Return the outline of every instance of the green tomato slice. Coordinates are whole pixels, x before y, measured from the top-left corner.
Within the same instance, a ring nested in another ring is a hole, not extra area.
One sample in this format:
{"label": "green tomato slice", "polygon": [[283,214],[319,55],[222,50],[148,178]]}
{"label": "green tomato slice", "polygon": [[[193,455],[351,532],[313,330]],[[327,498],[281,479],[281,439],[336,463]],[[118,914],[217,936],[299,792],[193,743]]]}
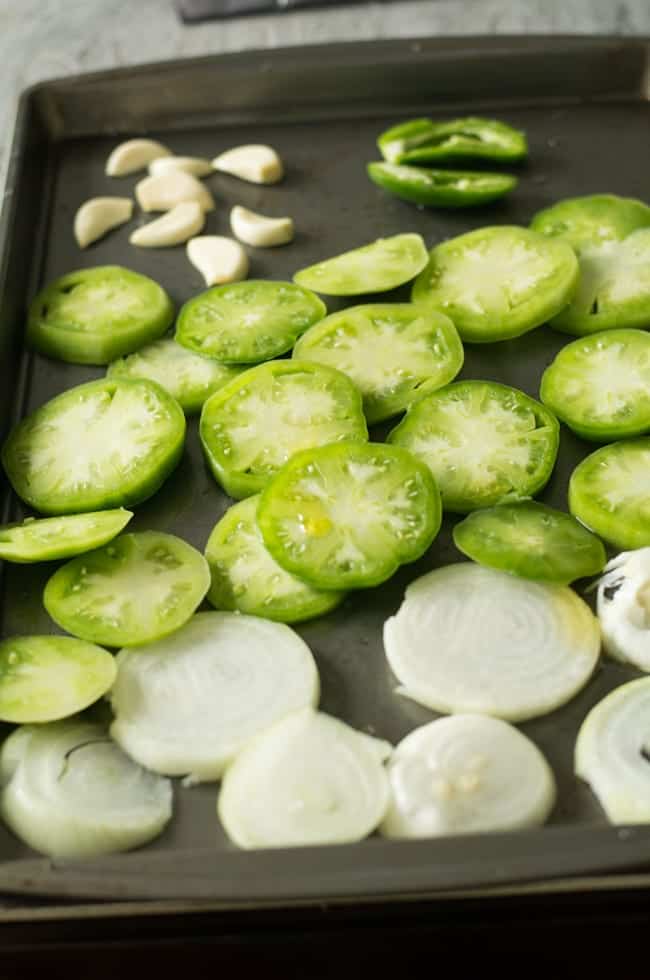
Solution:
{"label": "green tomato slice", "polygon": [[465,117],[442,122],[438,122],[425,118],[410,120],[390,128],[379,136],[377,143],[384,159],[392,163],[419,163],[446,161],[461,159],[482,159],[509,162],[519,161],[527,156],[528,149],[526,137],[523,132],[497,120],[474,117]]}
{"label": "green tomato slice", "polygon": [[350,378],[362,394],[364,412],[369,423],[374,423],[400,413],[417,398],[446,384],[456,376],[463,364],[463,347],[453,323],[444,314],[411,304],[376,304],[349,308],[329,316],[306,332],[296,345],[293,357],[325,364],[340,370]]}
{"label": "green tomato slice", "polygon": [[569,485],[569,506],[571,513],[587,527],[610,544],[621,550],[632,550],[650,545],[650,438],[642,438],[633,440],[617,442],[598,449],[581,462],[573,472]]}
{"label": "green tomato slice", "polygon": [[576,340],[562,349],[542,376],[540,395],[542,401],[577,434],[585,439],[604,442],[644,434],[650,430],[650,335],[640,330],[614,330],[599,333]]}
{"label": "green tomato slice", "polygon": [[429,395],[411,407],[405,418],[388,436],[389,442],[409,450],[429,467],[440,489],[444,509],[461,513],[492,506],[510,497],[528,497],[540,491],[548,481],[555,463],[559,444],[559,424],[553,415],[540,404],[519,390],[493,382],[465,381],[452,384]]}
{"label": "green tomato slice", "polygon": [[44,594],[45,609],[59,626],[82,639],[114,647],[143,645],[172,633],[190,618],[207,593],[210,583],[210,571],[205,558],[185,541],[170,534],[149,531],[122,535],[108,545],[70,561],[57,570],[47,583]]}
{"label": "green tomato slice", "polygon": [[293,457],[271,482],[262,495],[258,506],[257,519],[266,547],[281,566],[318,588],[327,589],[362,588],[377,585],[391,576],[401,564],[416,560],[427,550],[439,530],[441,519],[440,497],[434,482],[426,467],[402,449],[382,444],[362,444],[347,442],[304,451]]}
{"label": "green tomato slice", "polygon": [[300,580],[280,566],[272,557],[266,547],[256,521],[259,494],[240,502],[231,507],[214,528],[207,543],[205,554],[211,569],[212,583],[207,598],[216,609],[234,611],[287,623],[295,623],[321,615],[335,608],[343,599],[344,593],[317,589]]}
{"label": "green tomato slice", "polygon": [[557,314],[573,298],[578,282],[578,261],[571,247],[561,240],[549,239],[530,230],[513,226],[496,226],[479,229],[446,241],[432,249],[427,267],[413,285],[412,299],[441,309],[452,318],[463,341],[485,343],[517,337],[539,326]]}
{"label": "green tomato slice", "polygon": [[374,183],[403,200],[426,206],[445,207],[461,207],[476,206],[489,203],[502,197],[514,189],[518,182],[514,176],[502,174],[441,170],[389,163],[373,162],[367,165],[368,175]]}
{"label": "green tomato slice", "polygon": [[119,266],[102,266],[74,271],[55,280],[38,293],[28,311],[27,342],[39,352],[51,357],[78,364],[103,365],[163,335],[173,321],[174,310],[171,300],[163,288],[150,278]]}
{"label": "green tomato slice", "polygon": [[76,638],[56,636],[20,636],[3,640],[0,644],[0,720],[18,724],[47,722],[65,718],[83,710],[103,696],[112,686],[116,676],[116,664],[113,656],[102,648]]}
{"label": "green tomato slice", "polygon": [[294,360],[281,360],[249,369],[206,401],[200,420],[200,437],[207,460],[213,474],[229,495],[237,499],[259,492],[292,455],[301,450],[343,440],[367,441],[367,430],[359,392],[345,375],[325,365]]}
{"label": "green tomato slice", "polygon": [[198,413],[208,397],[237,375],[242,369],[221,363],[213,359],[194,353],[170,338],[162,338],[124,358],[115,361],[108,367],[107,378],[135,378],[151,380],[161,385],[178,403],[187,415]]}
{"label": "green tomato slice", "polygon": [[531,223],[531,227],[543,234],[565,240],[577,251],[580,265],[580,284],[573,301],[550,324],[562,332],[580,336],[607,329],[640,328],[650,326],[650,207],[638,200],[610,195],[593,195],[565,200],[537,214]]}
{"label": "green tomato slice", "polygon": [[533,501],[524,501],[476,511],[457,524],[453,531],[454,542],[460,551],[480,564],[508,572],[523,578],[568,584],[577,579],[598,574],[603,568],[607,559],[605,549],[601,541],[569,515]]}
{"label": "green tomato slice", "polygon": [[0,558],[15,563],[32,563],[68,558],[94,549],[110,541],[120,533],[133,517],[132,511],[119,509],[42,519],[28,518],[22,523],[0,527]]}
{"label": "green tomato slice", "polygon": [[33,508],[45,514],[72,514],[140,503],[155,493],[179,461],[184,446],[185,418],[178,404],[157,384],[146,380],[104,379],[72,388],[51,400],[23,420],[10,435],[2,450],[2,462],[16,493]]}
{"label": "green tomato slice", "polygon": [[248,280],[212,288],[188,301],[181,309],[176,328],[176,340],[183,346],[195,352],[227,364],[254,364],[274,358],[290,350],[299,336],[307,329],[326,315],[327,311],[322,301],[308,289],[286,282]]}
{"label": "green tomato slice", "polygon": [[294,275],[295,283],[324,294],[336,296],[351,296],[391,290],[414,278],[426,266],[428,258],[426,248],[420,235],[408,233],[374,241],[367,245],[341,254],[301,270]]}

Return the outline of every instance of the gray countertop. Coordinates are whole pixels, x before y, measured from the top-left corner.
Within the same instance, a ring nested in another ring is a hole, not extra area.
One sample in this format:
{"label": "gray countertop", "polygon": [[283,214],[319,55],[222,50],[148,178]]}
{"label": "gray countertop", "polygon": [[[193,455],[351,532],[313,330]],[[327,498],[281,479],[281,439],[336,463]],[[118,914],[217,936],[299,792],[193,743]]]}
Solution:
{"label": "gray countertop", "polygon": [[23,88],[47,78],[152,61],[253,48],[406,36],[529,33],[650,34],[650,3],[646,0],[407,0],[403,2],[369,2],[332,8],[316,9],[183,26],[169,0],[0,0],[0,187],[3,183],[17,97]]}

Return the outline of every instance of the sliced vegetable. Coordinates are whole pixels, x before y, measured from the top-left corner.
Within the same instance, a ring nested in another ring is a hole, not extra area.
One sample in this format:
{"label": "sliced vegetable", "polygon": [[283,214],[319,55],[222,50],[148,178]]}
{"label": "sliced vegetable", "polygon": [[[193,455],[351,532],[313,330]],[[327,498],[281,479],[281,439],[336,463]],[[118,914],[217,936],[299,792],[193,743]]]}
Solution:
{"label": "sliced vegetable", "polygon": [[451,384],[427,396],[412,406],[405,418],[389,435],[388,441],[409,450],[429,467],[439,487],[444,509],[462,513],[493,505],[513,496],[521,498],[535,494],[545,486],[554,466],[559,443],[559,426],[556,419],[543,406],[520,391],[494,382],[465,381]]}
{"label": "sliced vegetable", "polygon": [[542,401],[580,437],[595,441],[607,441],[639,435],[650,431],[650,334],[639,330],[616,330],[602,332],[574,341],[562,349],[542,376],[540,395]]}
{"label": "sliced vegetable", "polygon": [[624,663],[629,663],[642,670],[650,673],[650,546],[634,551],[621,553],[606,566],[605,572],[598,584],[597,609],[602,631],[604,649],[607,654]]}
{"label": "sliced vegetable", "polygon": [[106,546],[70,561],[57,570],[47,583],[44,594],[44,607],[58,625],[80,638],[114,647],[146,644],[165,636],[182,626],[192,615],[208,591],[211,576],[207,563],[201,554],[181,539],[170,534],[149,531],[122,535]]}
{"label": "sliced vegetable", "polygon": [[110,733],[129,755],[152,770],[172,775],[189,775],[192,782],[217,780],[240,752],[272,725],[304,707],[317,704],[319,693],[318,671],[308,646],[289,627],[254,617],[230,613],[207,612],[198,614],[172,637],[136,650],[123,650],[117,655],[118,675],[110,696],[115,717]]}
{"label": "sliced vegetable", "polygon": [[509,162],[516,162],[526,157],[528,150],[525,133],[499,121],[474,117],[467,117],[438,122],[425,118],[410,120],[392,127],[379,136],[378,146],[384,158],[392,163],[412,163],[443,162],[461,159],[482,159]]}
{"label": "sliced vegetable", "polygon": [[145,379],[156,382],[174,398],[187,415],[199,412],[206,399],[242,372],[240,368],[226,365],[188,350],[171,338],[163,338],[124,358],[113,362],[108,368],[107,377],[118,378]]}
{"label": "sliced vegetable", "polygon": [[351,296],[390,290],[414,278],[426,266],[428,257],[424,243],[419,234],[400,234],[373,242],[367,245],[344,253],[301,270],[294,275],[294,281],[300,285],[324,294],[339,296]]}
{"label": "sliced vegetable", "polygon": [[483,565],[509,572],[524,578],[568,584],[577,579],[596,574],[602,570],[607,560],[605,549],[601,541],[569,515],[533,501],[523,501],[475,511],[454,527],[453,534],[454,544],[467,556]]}
{"label": "sliced vegetable", "polygon": [[115,657],[102,648],[75,638],[58,636],[17,636],[0,641],[0,720],[13,723],[39,723],[62,719],[83,710],[103,696],[112,685],[116,675]]}
{"label": "sliced vegetable", "polygon": [[578,261],[571,247],[564,242],[547,238],[527,229],[514,226],[495,226],[476,230],[446,241],[432,249],[427,267],[421,272],[413,286],[412,300],[441,309],[451,317],[462,339],[474,343],[488,343],[517,337],[539,326],[552,318],[570,302],[578,285]]}
{"label": "sliced vegetable", "polygon": [[388,743],[359,732],[333,717],[307,709],[292,715],[266,731],[245,749],[226,772],[218,801],[218,813],[227,835],[241,848],[253,848],[331,844],[358,841],[370,834],[382,820],[388,801],[388,781],[383,763],[389,756],[392,747]]}
{"label": "sliced vegetable", "polygon": [[56,279],[39,292],[30,306],[27,329],[27,342],[42,354],[73,363],[103,365],[118,357],[131,352],[163,335],[172,322],[174,313],[172,302],[163,288],[148,277],[118,266],[101,266],[76,271]]}
{"label": "sliced vegetable", "polygon": [[463,365],[463,348],[452,322],[443,314],[411,304],[374,304],[349,308],[329,316],[308,330],[297,342],[292,355],[297,358],[327,364],[346,373],[362,393],[364,411],[369,422],[374,423],[400,413],[415,400],[451,381]]}
{"label": "sliced vegetable", "polygon": [[278,563],[288,571],[320,589],[362,588],[376,585],[390,577],[399,565],[416,560],[427,550],[439,530],[441,519],[439,494],[427,468],[404,450],[382,444],[345,442],[305,451],[294,455],[274,478],[263,493],[258,507],[257,520],[267,548]]}
{"label": "sliced vegetable", "polygon": [[401,199],[425,206],[442,207],[465,207],[482,205],[503,197],[517,186],[518,180],[511,175],[488,173],[432,169],[393,163],[372,162],[367,165],[368,176],[376,184]]}
{"label": "sliced vegetable", "polygon": [[102,726],[72,719],[43,725],[28,725],[15,730],[4,742],[0,756],[4,785],[0,795],[0,813],[10,829],[32,848],[54,858],[86,858],[132,849],[148,842],[160,834],[172,816],[172,789],[170,781],[138,767],[110,739]]}
{"label": "sliced vegetable", "polygon": [[494,718],[461,713],[453,717],[440,718],[410,733],[398,744],[387,765],[391,791],[389,808],[380,828],[382,835],[393,838],[417,838],[452,834],[515,830],[543,825],[555,804],[556,788],[554,776],[546,760],[534,743],[508,723]]}
{"label": "sliced vegetable", "polygon": [[0,558],[16,563],[33,563],[67,558],[84,553],[107,543],[120,533],[133,517],[132,511],[121,509],[102,511],[83,514],[41,519],[27,518],[23,523],[0,527]]}
{"label": "sliced vegetable", "polygon": [[344,374],[324,365],[291,360],[280,360],[250,369],[226,385],[206,402],[201,416],[200,437],[207,460],[215,478],[231,497],[240,498],[259,492],[292,455],[300,450],[345,440],[367,441],[367,431],[359,393]]}
{"label": "sliced vegetable", "polygon": [[384,643],[387,659],[400,684],[397,692],[431,709],[447,713],[469,712],[490,715],[515,722],[546,714],[567,702],[586,684],[597,663],[600,646],[599,623],[584,601],[566,586],[522,579],[474,564],[460,563],[432,571],[411,583],[399,611],[384,624]]}
{"label": "sliced vegetable", "polygon": [[580,263],[580,278],[579,287],[572,301],[550,324],[558,330],[579,336],[607,329],[642,328],[650,325],[650,208],[640,201],[609,195],[596,195],[566,200],[536,215],[531,226],[544,234],[566,240],[576,249]]}
{"label": "sliced vegetable", "polygon": [[321,300],[311,292],[290,283],[256,280],[250,280],[211,289],[188,301],[182,308],[177,322],[176,337],[178,342],[196,352],[226,363],[256,363],[273,358],[291,349],[299,335],[326,315],[327,310]]}
{"label": "sliced vegetable", "polygon": [[208,599],[216,609],[237,611],[282,622],[293,623],[316,617],[335,608],[345,595],[340,592],[322,591],[314,588],[287,572],[273,559],[267,550],[256,522],[259,494],[231,507],[213,529],[206,546],[205,554],[211,569],[212,581]]}
{"label": "sliced vegetable", "polygon": [[578,776],[589,783],[610,822],[617,824],[650,823],[650,777],[648,733],[648,717],[650,713],[650,678],[642,678],[622,685],[610,693],[589,712],[579,731],[575,751],[575,769]]}
{"label": "sliced vegetable", "polygon": [[648,494],[648,475],[650,471],[650,439],[644,438],[619,442],[600,448],[583,460],[574,470],[569,483],[569,509],[584,525],[616,548],[627,550],[650,546],[650,498]]}
{"label": "sliced vegetable", "polygon": [[155,493],[177,464],[183,449],[186,421],[178,404],[157,384],[146,380],[102,379],[67,390],[26,417],[10,435],[2,450],[2,461],[8,477],[19,496],[33,508],[45,514],[72,514],[140,503]]}

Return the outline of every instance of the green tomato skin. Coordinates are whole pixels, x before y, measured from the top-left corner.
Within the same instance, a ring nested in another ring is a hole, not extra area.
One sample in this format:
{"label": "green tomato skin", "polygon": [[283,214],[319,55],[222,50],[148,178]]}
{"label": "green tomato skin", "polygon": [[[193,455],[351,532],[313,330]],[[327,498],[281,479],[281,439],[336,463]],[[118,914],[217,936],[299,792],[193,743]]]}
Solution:
{"label": "green tomato skin", "polygon": [[338,296],[354,296],[391,290],[411,280],[425,268],[428,260],[428,254],[422,237],[414,233],[403,233],[378,240],[335,256],[300,270],[292,277],[297,284],[327,295]]}
{"label": "green tomato skin", "polygon": [[436,122],[427,118],[414,119],[394,126],[380,135],[377,144],[385,160],[392,163],[413,163],[444,162],[457,160],[480,159],[508,162],[519,162],[527,156],[528,148],[525,133],[500,121],[475,117],[465,117],[442,122]]}
{"label": "green tomato skin", "polygon": [[[565,346],[543,373],[540,386],[540,400],[579,437],[592,442],[608,442],[642,435],[650,431],[650,393],[647,406],[639,406],[638,410],[632,410],[623,421],[610,420],[600,421],[580,412],[567,403],[565,392],[567,379],[564,373],[564,365],[571,366],[576,351],[582,351],[587,343],[593,349],[600,344],[612,342],[628,343],[637,348],[639,357],[643,354],[650,355],[650,335],[642,331],[630,330],[600,331],[590,335],[588,340],[577,340]],[[607,392],[598,392],[602,397]]]}
{"label": "green tomato skin", "polygon": [[[133,517],[133,513],[121,508],[114,510],[91,512],[86,514],[42,519],[27,518],[23,523],[0,527],[0,559],[19,564],[25,564],[69,558],[101,546],[119,534]],[[75,524],[80,518],[83,524],[88,519],[94,520],[96,526],[74,537]],[[52,533],[49,540],[37,540],[46,528]]]}
{"label": "green tomato skin", "polygon": [[607,560],[606,551],[601,541],[571,516],[534,501],[523,501],[474,511],[453,528],[453,539],[456,547],[473,561],[523,578],[569,585],[574,580],[598,574],[604,567]]}
{"label": "green tomato skin", "polygon": [[400,199],[425,206],[459,208],[483,205],[501,198],[513,190],[518,182],[516,178],[508,175],[484,173],[426,169],[421,167],[375,162],[367,165],[368,177],[377,185]]}
{"label": "green tomato skin", "polygon": [[650,226],[650,207],[639,200],[608,194],[575,197],[561,201],[537,213],[530,222],[530,229],[550,237],[562,237],[579,253],[583,248],[609,241],[620,241],[636,230]]}
{"label": "green tomato skin", "polygon": [[[149,278],[119,266],[106,266],[79,270],[56,279],[39,292],[29,308],[26,339],[29,346],[43,355],[70,363],[101,366],[132,352],[163,335],[173,322],[174,308],[170,298],[162,287]],[[119,318],[111,325],[110,299],[106,299],[95,311],[98,319],[108,321],[108,327],[102,331],[89,331],[73,321],[67,323],[64,315],[61,321],[51,323],[47,321],[48,309],[62,292],[66,294],[76,285],[84,286],[101,278],[110,283],[113,279],[124,282],[135,291],[147,292],[147,312],[121,330]]]}

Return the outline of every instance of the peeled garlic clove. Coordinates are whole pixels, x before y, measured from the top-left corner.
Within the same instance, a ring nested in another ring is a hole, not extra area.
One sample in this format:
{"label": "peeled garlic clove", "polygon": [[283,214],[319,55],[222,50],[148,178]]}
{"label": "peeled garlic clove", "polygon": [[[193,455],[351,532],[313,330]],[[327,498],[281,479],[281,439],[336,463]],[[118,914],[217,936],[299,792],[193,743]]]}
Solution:
{"label": "peeled garlic clove", "polygon": [[93,198],[82,204],[76,213],[74,221],[74,234],[80,248],[84,248],[93,242],[102,237],[110,230],[126,222],[131,218],[133,211],[133,202],[130,198],[112,197],[108,196]]}
{"label": "peeled garlic clove", "polygon": [[263,184],[272,184],[281,180],[284,174],[284,170],[282,162],[275,150],[269,146],[259,144],[251,144],[237,147],[223,153],[218,156],[211,162],[214,169],[254,183]]}
{"label": "peeled garlic clove", "polygon": [[111,153],[107,161],[105,169],[106,175],[111,177],[124,176],[145,169],[152,160],[162,157],[171,156],[171,151],[161,143],[148,139],[132,139],[118,145]]}
{"label": "peeled garlic clove", "polygon": [[186,248],[188,259],[198,270],[204,278],[207,286],[239,281],[247,278],[249,266],[248,257],[240,244],[229,238],[221,236],[203,236],[193,238],[189,241]]}
{"label": "peeled garlic clove", "polygon": [[238,239],[252,246],[259,247],[273,247],[289,243],[293,240],[294,232],[293,220],[289,217],[271,218],[253,212],[241,206],[234,206],[231,212],[230,221],[232,232]]}
{"label": "peeled garlic clove", "polygon": [[205,222],[205,212],[197,201],[188,201],[178,204],[161,217],[137,229],[132,234],[129,239],[129,243],[142,247],[167,247],[183,243],[201,231]]}
{"label": "peeled garlic clove", "polygon": [[180,170],[174,170],[159,174],[147,177],[138,182],[135,189],[135,195],[140,206],[145,212],[156,211],[167,211],[184,202],[193,201],[199,204],[203,211],[209,211],[214,210],[215,205],[211,194],[197,178]]}
{"label": "peeled garlic clove", "polygon": [[197,157],[177,156],[158,157],[149,164],[149,174],[155,175],[172,171],[182,171],[198,178],[205,177],[209,175],[213,172],[213,168],[209,160]]}

